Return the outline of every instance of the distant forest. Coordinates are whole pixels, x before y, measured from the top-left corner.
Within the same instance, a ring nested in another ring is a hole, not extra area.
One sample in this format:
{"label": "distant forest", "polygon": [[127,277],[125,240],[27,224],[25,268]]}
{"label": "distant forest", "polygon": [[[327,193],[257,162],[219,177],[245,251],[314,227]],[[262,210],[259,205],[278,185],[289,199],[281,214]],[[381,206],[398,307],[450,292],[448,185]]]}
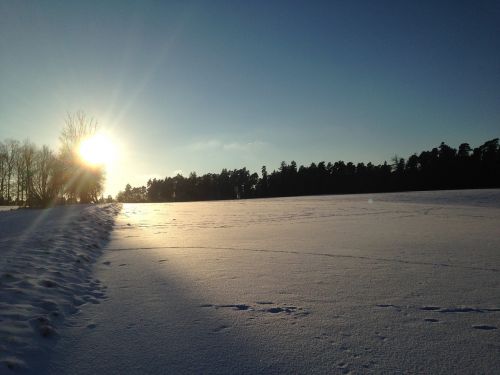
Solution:
{"label": "distant forest", "polygon": [[387,161],[380,165],[338,161],[334,163],[324,161],[306,166],[299,166],[293,161],[287,164],[284,160],[278,169],[268,173],[266,166],[262,166],[260,178],[257,173],[252,173],[245,168],[232,170],[223,169],[220,173],[210,173],[200,176],[193,172],[187,178],[180,175],[163,179],[150,179],[145,186],[133,187],[128,184],[117,196],[119,202],[165,202],[274,197],[327,194],[366,193],[418,190],[466,189],[471,188],[500,188],[500,156],[499,139],[495,138],[474,149],[466,142],[455,149],[442,142],[439,147],[410,156],[406,159],[395,156],[388,165]]}

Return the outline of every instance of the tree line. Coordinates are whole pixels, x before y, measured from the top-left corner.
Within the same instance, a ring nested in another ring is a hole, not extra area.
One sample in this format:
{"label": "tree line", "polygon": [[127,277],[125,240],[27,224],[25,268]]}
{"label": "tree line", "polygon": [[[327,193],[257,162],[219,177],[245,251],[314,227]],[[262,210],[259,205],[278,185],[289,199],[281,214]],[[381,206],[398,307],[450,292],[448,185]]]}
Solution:
{"label": "tree line", "polygon": [[499,139],[495,138],[473,149],[468,143],[462,143],[456,150],[443,142],[431,150],[411,155],[407,159],[394,156],[390,164],[386,162],[376,165],[370,162],[366,164],[340,161],[333,163],[320,162],[298,167],[295,161],[288,163],[283,161],[278,169],[268,173],[266,166],[262,167],[260,176],[256,173],[252,173],[245,168],[230,170],[224,169],[219,173],[210,173],[199,176],[193,172],[187,177],[180,175],[163,179],[150,179],[145,186],[133,187],[129,184],[117,196],[117,200],[123,202],[162,202],[296,196],[305,195],[390,192],[398,191],[482,188],[500,188],[500,154]]}
{"label": "tree line", "polygon": [[95,134],[98,128],[96,121],[81,111],[74,114],[68,114],[62,131],[59,138],[60,144],[59,151],[55,152],[45,145],[40,147],[33,143],[28,139],[22,142],[11,139],[0,141],[0,204],[36,207],[45,207],[56,204],[75,203],[92,203],[98,201],[103,189],[104,173],[102,166],[91,166],[84,163],[78,153],[79,144],[85,139]]}

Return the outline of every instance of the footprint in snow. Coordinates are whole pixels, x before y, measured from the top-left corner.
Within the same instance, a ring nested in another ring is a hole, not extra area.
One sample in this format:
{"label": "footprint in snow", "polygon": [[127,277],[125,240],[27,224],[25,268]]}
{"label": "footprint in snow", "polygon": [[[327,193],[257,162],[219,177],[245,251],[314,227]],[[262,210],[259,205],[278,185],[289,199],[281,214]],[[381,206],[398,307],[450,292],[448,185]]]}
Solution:
{"label": "footprint in snow", "polygon": [[274,306],[276,307],[272,307],[262,310],[261,311],[269,313],[274,315],[275,314],[283,314],[291,316],[293,316],[295,320],[298,317],[302,316],[306,316],[310,314],[310,312],[300,307],[292,306],[284,306],[280,307],[278,306]]}
{"label": "footprint in snow", "polygon": [[274,308],[270,308],[266,310],[268,312],[274,314],[286,311],[282,308],[278,307],[272,307]]}
{"label": "footprint in snow", "polygon": [[3,282],[4,281],[10,282],[14,281],[17,281],[18,279],[10,273],[4,273],[1,278]]}
{"label": "footprint in snow", "polygon": [[393,308],[397,310],[398,310],[402,309],[398,306],[393,304],[378,304],[375,306],[382,308]]}
{"label": "footprint in snow", "polygon": [[473,327],[474,329],[485,330],[496,330],[497,328],[497,327],[489,325],[474,325]]}
{"label": "footprint in snow", "polygon": [[20,370],[21,369],[26,368],[26,363],[23,361],[15,357],[8,357],[1,360],[0,361],[1,364],[8,369],[12,371]]}
{"label": "footprint in snow", "polygon": [[41,280],[39,283],[39,285],[49,288],[53,288],[58,286],[59,285],[55,282],[51,280],[45,279],[46,280]]}
{"label": "footprint in snow", "polygon": [[212,330],[212,332],[217,333],[223,331],[228,330],[230,327],[226,325],[220,325],[220,326]]}
{"label": "footprint in snow", "polygon": [[241,311],[250,310],[251,308],[251,307],[245,304],[228,304],[226,305],[217,305],[214,307],[219,308],[232,308],[235,310]]}
{"label": "footprint in snow", "polygon": [[51,324],[50,320],[43,316],[40,316],[30,320],[31,325],[36,329],[41,336],[45,338],[49,338],[57,335],[57,331],[55,329]]}
{"label": "footprint in snow", "polygon": [[445,308],[440,310],[441,313],[460,313],[479,312],[479,313],[483,312],[483,310],[475,308],[469,307],[455,307],[453,308]]}
{"label": "footprint in snow", "polygon": [[350,374],[349,364],[343,362],[339,362],[341,363],[337,364],[338,369],[340,370],[342,374]]}
{"label": "footprint in snow", "polygon": [[[256,309],[256,308],[246,304],[225,304],[221,305],[207,304],[202,304],[198,307],[207,308],[213,308],[217,309],[222,308],[229,308],[235,311],[248,311],[264,313],[277,314],[283,313],[287,315],[302,316],[309,315],[309,311],[299,308],[295,306],[281,306],[283,307],[276,306],[263,309]],[[274,302],[265,301],[255,302],[260,305],[272,305]]]}
{"label": "footprint in snow", "polygon": [[440,309],[440,307],[434,306],[424,306],[420,308],[420,310],[427,311],[435,311]]}

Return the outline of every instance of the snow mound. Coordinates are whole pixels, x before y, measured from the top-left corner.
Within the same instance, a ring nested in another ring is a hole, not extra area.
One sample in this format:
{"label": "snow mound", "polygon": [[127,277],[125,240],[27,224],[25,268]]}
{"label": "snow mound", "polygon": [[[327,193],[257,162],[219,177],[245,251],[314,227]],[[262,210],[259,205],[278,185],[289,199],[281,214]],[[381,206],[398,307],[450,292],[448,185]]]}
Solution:
{"label": "snow mound", "polygon": [[34,366],[26,360],[45,355],[58,337],[58,330],[62,325],[67,315],[77,313],[80,306],[86,303],[97,303],[105,296],[99,280],[92,280],[91,273],[92,265],[100,255],[102,247],[106,244],[114,224],[114,219],[122,206],[114,204],[58,207],[46,210],[19,210],[0,213],[0,373],[7,371],[17,372]]}

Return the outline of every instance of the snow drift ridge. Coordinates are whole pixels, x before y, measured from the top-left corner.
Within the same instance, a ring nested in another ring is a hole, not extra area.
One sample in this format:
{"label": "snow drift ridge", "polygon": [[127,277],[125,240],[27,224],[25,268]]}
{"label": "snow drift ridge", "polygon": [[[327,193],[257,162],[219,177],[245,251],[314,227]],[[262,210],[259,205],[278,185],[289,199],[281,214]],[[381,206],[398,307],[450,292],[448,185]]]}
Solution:
{"label": "snow drift ridge", "polygon": [[63,323],[66,316],[76,313],[84,303],[98,303],[104,296],[103,288],[98,280],[91,280],[91,268],[107,242],[114,223],[115,217],[122,207],[116,204],[93,205],[58,207],[46,210],[19,210],[0,214],[0,372],[11,370],[17,372],[34,367],[33,361],[48,353],[58,335],[58,329]]}

